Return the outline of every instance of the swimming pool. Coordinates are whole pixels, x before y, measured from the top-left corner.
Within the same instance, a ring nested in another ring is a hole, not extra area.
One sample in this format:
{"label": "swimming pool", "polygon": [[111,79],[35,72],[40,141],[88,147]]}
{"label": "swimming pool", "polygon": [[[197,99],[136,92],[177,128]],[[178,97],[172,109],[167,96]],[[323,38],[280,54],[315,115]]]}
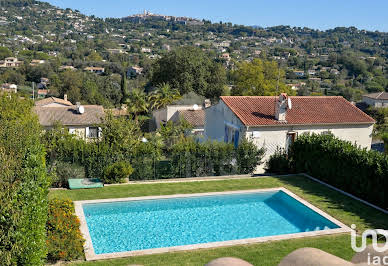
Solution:
{"label": "swimming pool", "polygon": [[301,199],[284,188],[277,189],[197,194],[150,197],[76,202],[76,211],[81,221],[81,230],[87,240],[85,251],[87,259],[95,259],[164,252],[168,251],[210,247],[256,242],[294,237],[342,232],[347,231],[347,227]]}

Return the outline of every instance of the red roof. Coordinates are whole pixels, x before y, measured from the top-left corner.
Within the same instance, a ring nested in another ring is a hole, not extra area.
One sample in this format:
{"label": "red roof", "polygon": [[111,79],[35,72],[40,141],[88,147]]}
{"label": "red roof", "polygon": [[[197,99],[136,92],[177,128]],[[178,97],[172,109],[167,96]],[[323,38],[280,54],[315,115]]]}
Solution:
{"label": "red roof", "polygon": [[284,125],[282,124],[295,125],[324,124],[357,124],[362,123],[371,124],[376,121],[342,97],[338,96],[290,96],[292,103],[292,108],[287,111],[286,122],[281,122],[275,119],[275,106],[278,96],[222,96],[221,99],[246,126]]}

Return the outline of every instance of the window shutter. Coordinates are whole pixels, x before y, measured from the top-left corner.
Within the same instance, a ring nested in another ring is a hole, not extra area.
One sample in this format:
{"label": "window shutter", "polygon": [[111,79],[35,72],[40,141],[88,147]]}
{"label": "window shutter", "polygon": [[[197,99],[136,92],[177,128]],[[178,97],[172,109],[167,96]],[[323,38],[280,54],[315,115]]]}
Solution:
{"label": "window shutter", "polygon": [[86,138],[90,137],[89,136],[89,127],[86,127],[85,132]]}

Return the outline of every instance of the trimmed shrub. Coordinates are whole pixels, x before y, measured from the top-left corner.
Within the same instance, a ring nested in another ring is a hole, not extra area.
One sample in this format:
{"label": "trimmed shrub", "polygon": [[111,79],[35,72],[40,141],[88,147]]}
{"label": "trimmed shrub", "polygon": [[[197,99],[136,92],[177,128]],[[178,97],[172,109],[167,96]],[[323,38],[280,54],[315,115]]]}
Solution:
{"label": "trimmed shrub", "polygon": [[32,103],[28,100],[23,100],[16,96],[0,96],[0,221],[0,265],[42,265],[46,256],[46,232],[45,227],[47,219],[47,199],[49,183],[45,163],[45,150],[40,141],[41,129],[37,118],[32,111]]}
{"label": "trimmed shrub", "polygon": [[384,190],[388,185],[388,157],[381,153],[374,151],[368,151],[360,148],[347,141],[343,141],[331,135],[303,135],[299,137],[292,146],[290,154],[293,160],[294,167],[297,172],[305,172],[325,182],[383,208],[388,210],[388,194]]}
{"label": "trimmed shrub", "polygon": [[46,227],[47,231],[47,241],[48,253],[47,257],[49,261],[54,262],[60,260],[64,260],[68,261],[77,259],[83,257],[83,246],[84,240],[79,229],[80,225],[79,219],[77,217],[74,213],[74,209],[73,202],[69,200],[64,200],[54,199],[49,201],[48,218]]}
{"label": "trimmed shrub", "polygon": [[274,154],[270,156],[270,157],[266,163],[266,171],[270,173],[281,174],[287,174],[291,172],[291,167],[287,152],[283,149],[277,148]]}
{"label": "trimmed shrub", "polygon": [[254,143],[244,139],[239,145],[236,150],[236,156],[238,171],[239,174],[250,174],[254,172],[257,166],[261,164],[261,160],[263,157],[265,153],[265,149],[257,147]]}
{"label": "trimmed shrub", "polygon": [[236,170],[233,165],[234,154],[234,148],[232,144],[228,144],[221,142],[211,142],[197,143],[193,138],[188,138],[182,140],[171,147],[170,153],[172,173],[174,177],[193,177],[234,174]]}
{"label": "trimmed shrub", "polygon": [[103,181],[108,184],[117,183],[121,183],[125,181],[123,180],[130,177],[130,176],[133,172],[134,171],[132,167],[128,162],[121,161],[119,162],[113,163],[113,164],[107,167],[104,171]]}
{"label": "trimmed shrub", "polygon": [[264,150],[257,147],[253,143],[243,140],[236,149],[233,144],[215,141],[215,142],[208,141],[203,143],[199,143],[189,137],[172,146],[170,153],[172,173],[176,177],[188,177],[211,176],[215,176],[237,174],[244,174],[253,173],[257,166],[259,165],[264,154]]}

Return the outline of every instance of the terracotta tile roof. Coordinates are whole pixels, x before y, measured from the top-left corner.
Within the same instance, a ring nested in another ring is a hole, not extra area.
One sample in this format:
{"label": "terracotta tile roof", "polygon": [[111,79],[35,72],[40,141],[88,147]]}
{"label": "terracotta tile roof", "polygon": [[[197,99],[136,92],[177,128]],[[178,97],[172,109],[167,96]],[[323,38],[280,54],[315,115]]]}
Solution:
{"label": "terracotta tile roof", "polygon": [[54,103],[62,104],[63,105],[68,106],[72,106],[73,104],[69,101],[62,99],[54,97],[48,97],[50,98],[46,98],[42,100],[40,100],[35,102],[35,106],[43,106],[48,105]]}
{"label": "terracotta tile roof", "polygon": [[182,117],[193,126],[196,127],[203,127],[205,123],[205,110],[179,110],[178,113],[180,117]]}
{"label": "terracotta tile roof", "polygon": [[384,100],[388,100],[388,92],[377,92],[379,93],[375,93],[364,95],[362,96],[374,99]]}
{"label": "terracotta tile roof", "polygon": [[86,111],[82,114],[77,113],[77,106],[72,105],[67,107],[47,107],[35,106],[33,110],[38,115],[40,124],[43,126],[54,126],[55,122],[59,122],[65,126],[90,126],[95,125],[101,123],[103,118],[105,114],[103,106],[91,105],[87,105],[83,106]]}
{"label": "terracotta tile roof", "polygon": [[322,96],[291,96],[292,105],[292,109],[287,110],[286,118],[287,122],[280,122],[275,119],[275,103],[279,96],[222,96],[221,99],[235,114],[242,122],[245,126],[258,126],[279,125],[286,124],[290,125],[323,124],[345,124],[372,123],[376,122],[372,118],[342,97]]}

